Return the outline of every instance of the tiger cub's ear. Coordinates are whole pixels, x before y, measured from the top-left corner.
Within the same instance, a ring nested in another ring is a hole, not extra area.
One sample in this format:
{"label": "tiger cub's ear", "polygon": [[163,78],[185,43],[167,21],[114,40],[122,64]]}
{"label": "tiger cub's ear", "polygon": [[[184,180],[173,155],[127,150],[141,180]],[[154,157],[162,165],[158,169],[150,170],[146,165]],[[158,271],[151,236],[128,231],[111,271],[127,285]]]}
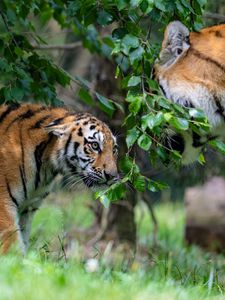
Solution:
{"label": "tiger cub's ear", "polygon": [[187,27],[179,21],[174,21],[170,23],[169,23],[165,31],[163,40],[162,47],[159,58],[159,63],[160,65],[164,65],[166,67],[170,66],[176,62],[189,48],[190,47],[189,38],[190,33]]}
{"label": "tiger cub's ear", "polygon": [[46,126],[44,128],[47,133],[52,133],[54,135],[59,136],[57,137],[62,137],[66,135],[68,135],[68,132],[69,134],[71,128],[71,124],[64,124],[56,125],[53,120],[53,122],[52,122]]}

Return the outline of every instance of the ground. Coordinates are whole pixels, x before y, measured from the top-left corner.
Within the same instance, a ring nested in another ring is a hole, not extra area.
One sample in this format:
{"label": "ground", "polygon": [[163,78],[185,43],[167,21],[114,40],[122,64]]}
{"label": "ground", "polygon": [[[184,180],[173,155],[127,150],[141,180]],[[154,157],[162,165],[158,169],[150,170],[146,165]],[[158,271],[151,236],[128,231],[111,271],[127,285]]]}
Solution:
{"label": "ground", "polygon": [[[110,242],[103,253],[96,247],[92,259],[87,259],[83,249],[82,242],[77,240],[73,234],[78,227],[88,228],[93,223],[93,217],[87,206],[87,199],[90,195],[82,195],[71,201],[69,205],[64,202],[49,200],[40,210],[35,217],[33,224],[31,239],[31,246],[27,256],[23,258],[14,253],[0,257],[0,299],[28,300],[43,299],[51,299],[118,300],[176,300],[225,299],[224,291],[225,275],[225,256],[207,253],[196,247],[187,247],[183,240],[183,235],[185,215],[182,204],[163,203],[156,206],[155,208],[159,224],[158,245],[153,247],[151,219],[146,208],[143,204],[139,204],[136,210],[136,217],[138,225],[138,233],[139,245],[135,259],[128,265],[124,256],[116,255],[111,259],[113,252]],[[65,231],[71,233],[65,235]]]}

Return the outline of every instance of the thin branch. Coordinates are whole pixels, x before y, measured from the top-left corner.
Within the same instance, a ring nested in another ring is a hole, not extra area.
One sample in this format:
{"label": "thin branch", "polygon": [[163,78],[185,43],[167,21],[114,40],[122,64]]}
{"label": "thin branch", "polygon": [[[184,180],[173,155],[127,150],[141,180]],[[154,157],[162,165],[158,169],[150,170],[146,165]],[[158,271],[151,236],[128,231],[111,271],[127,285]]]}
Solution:
{"label": "thin branch", "polygon": [[62,45],[32,45],[34,49],[41,50],[73,50],[79,47],[82,47],[82,42],[78,41],[79,42],[70,43]]}
{"label": "thin branch", "polygon": [[[2,19],[7,31],[10,33],[12,33],[7,21],[7,20],[3,12],[0,10],[0,14],[2,18]],[[17,46],[18,47],[17,43],[13,35],[12,34],[12,39],[16,47]]]}
{"label": "thin branch", "polygon": [[98,242],[102,239],[107,230],[108,224],[107,219],[108,221],[109,208],[104,208],[103,211],[102,215],[100,228],[96,235],[87,242],[87,245],[92,246]]}
{"label": "thin branch", "polygon": [[216,13],[205,12],[203,15],[204,18],[214,19],[220,21],[225,21],[225,15]]}
{"label": "thin branch", "polygon": [[62,240],[60,236],[58,234],[58,238],[61,248],[61,250],[63,254],[63,256],[65,260],[66,263],[67,261],[67,257],[64,245]]}
{"label": "thin branch", "polygon": [[145,193],[142,194],[142,198],[143,200],[146,204],[148,208],[152,219],[153,225],[153,241],[154,247],[157,246],[157,241],[158,229],[158,225],[157,218],[156,218],[154,210],[152,205],[148,198],[148,196],[145,191]]}

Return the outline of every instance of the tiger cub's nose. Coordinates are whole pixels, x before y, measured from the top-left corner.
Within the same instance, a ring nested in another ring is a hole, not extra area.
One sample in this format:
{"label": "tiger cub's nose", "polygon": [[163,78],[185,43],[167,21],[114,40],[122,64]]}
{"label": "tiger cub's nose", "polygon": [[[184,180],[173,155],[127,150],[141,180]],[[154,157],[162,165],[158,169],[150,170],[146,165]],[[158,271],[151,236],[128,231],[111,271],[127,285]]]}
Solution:
{"label": "tiger cub's nose", "polygon": [[119,181],[119,176],[117,172],[118,171],[113,171],[115,172],[109,172],[111,173],[104,172],[105,178],[107,182],[107,183],[112,184],[112,183],[117,181],[118,179]]}

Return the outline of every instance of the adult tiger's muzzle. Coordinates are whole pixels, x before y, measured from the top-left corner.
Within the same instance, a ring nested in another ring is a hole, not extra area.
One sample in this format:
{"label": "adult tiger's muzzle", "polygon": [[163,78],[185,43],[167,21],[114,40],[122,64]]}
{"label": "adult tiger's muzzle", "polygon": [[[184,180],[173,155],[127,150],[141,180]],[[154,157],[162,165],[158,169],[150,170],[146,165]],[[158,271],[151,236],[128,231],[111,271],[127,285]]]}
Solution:
{"label": "adult tiger's muzzle", "polygon": [[181,161],[183,165],[188,165],[198,160],[199,156],[200,155],[205,144],[206,143],[201,143],[200,141],[196,142],[196,139],[194,134],[190,132],[184,132],[181,134],[177,133],[169,134],[163,143],[164,146],[168,149],[174,150],[179,152],[182,156],[182,160]]}

